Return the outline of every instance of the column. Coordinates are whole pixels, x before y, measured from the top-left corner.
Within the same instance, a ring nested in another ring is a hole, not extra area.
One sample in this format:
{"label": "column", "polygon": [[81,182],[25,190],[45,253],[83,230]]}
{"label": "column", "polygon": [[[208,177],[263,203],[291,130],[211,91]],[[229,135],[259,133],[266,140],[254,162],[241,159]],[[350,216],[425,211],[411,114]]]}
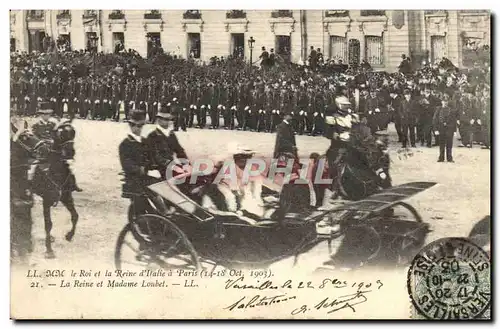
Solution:
{"label": "column", "polygon": [[448,21],[447,25],[448,27],[447,32],[448,30],[447,37],[447,55],[448,59],[456,65],[460,64],[459,63],[459,52],[460,42],[459,37],[460,39],[458,28],[459,23],[458,22],[458,10],[449,10],[448,13]]}

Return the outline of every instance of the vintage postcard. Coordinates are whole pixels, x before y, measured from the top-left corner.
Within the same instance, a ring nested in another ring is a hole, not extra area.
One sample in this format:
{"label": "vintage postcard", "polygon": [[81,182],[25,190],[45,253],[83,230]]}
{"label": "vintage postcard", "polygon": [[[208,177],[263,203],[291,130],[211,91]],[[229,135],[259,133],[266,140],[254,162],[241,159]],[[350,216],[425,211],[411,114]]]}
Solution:
{"label": "vintage postcard", "polygon": [[491,12],[484,10],[323,10],[10,10],[10,145],[11,319],[320,319],[491,320],[490,206],[491,110]]}

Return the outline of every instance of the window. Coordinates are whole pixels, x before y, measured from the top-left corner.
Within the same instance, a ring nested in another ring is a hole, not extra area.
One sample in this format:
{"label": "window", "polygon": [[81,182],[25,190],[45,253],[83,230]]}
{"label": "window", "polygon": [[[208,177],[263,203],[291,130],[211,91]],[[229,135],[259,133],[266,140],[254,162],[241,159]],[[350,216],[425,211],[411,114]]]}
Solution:
{"label": "window", "polygon": [[330,58],[336,61],[341,60],[345,63],[347,62],[347,52],[348,54],[347,40],[345,37],[335,36],[331,36],[330,39]]}
{"label": "window", "polygon": [[97,33],[95,32],[87,32],[86,35],[86,49],[87,51],[96,52],[98,47],[98,40]]}
{"label": "window", "polygon": [[147,33],[147,54],[148,58],[153,57],[157,54],[161,52],[161,40],[160,33]]}
{"label": "window", "polygon": [[70,34],[62,34],[60,35],[59,35],[56,41],[57,49],[61,52],[67,51],[71,51],[72,46],[71,45],[71,39]]}
{"label": "window", "polygon": [[243,33],[235,33],[231,34],[231,54],[236,58],[243,58],[244,56],[245,42]]}
{"label": "window", "polygon": [[443,36],[431,36],[431,61],[433,62],[440,61],[444,56],[445,58],[446,42],[446,38]]}
{"label": "window", "polygon": [[348,59],[348,63],[351,65],[355,66],[359,65],[360,61],[360,54],[361,50],[360,45],[360,41],[357,39],[350,39],[349,42]]}
{"label": "window", "polygon": [[365,36],[365,58],[370,65],[384,65],[384,60],[383,37],[375,36]]}
{"label": "window", "polygon": [[348,17],[349,15],[349,11],[347,10],[327,10],[325,13],[325,17]]}
{"label": "window", "polygon": [[199,59],[201,55],[201,46],[200,33],[188,33],[188,57],[190,58],[194,58]]}
{"label": "window", "polygon": [[361,16],[385,16],[385,11],[383,10],[361,10]]}
{"label": "window", "polygon": [[47,40],[45,32],[41,30],[30,30],[29,37],[29,51],[39,51],[44,52],[45,50],[44,44],[44,40],[46,41]]}
{"label": "window", "polygon": [[11,52],[15,52],[16,50],[16,39],[14,38],[10,38],[10,50]]}
{"label": "window", "polygon": [[227,12],[226,13],[226,18],[229,19],[243,19],[247,16],[245,11],[243,10],[231,10]]}
{"label": "window", "polygon": [[113,32],[112,39],[113,37],[113,45],[114,53],[118,53],[125,50],[125,46],[124,33],[122,32]]}
{"label": "window", "polygon": [[293,14],[291,10],[275,10],[277,11],[273,11],[271,15],[272,18],[285,18],[289,17],[292,18],[293,16]]}
{"label": "window", "polygon": [[161,19],[162,17],[162,16],[159,10],[149,10],[144,14],[144,18],[147,19]]}
{"label": "window", "polygon": [[184,12],[183,17],[185,19],[201,19],[201,12],[198,10],[188,10]]}
{"label": "window", "polygon": [[112,10],[108,17],[110,19],[123,19],[125,18],[125,14],[120,10]]}
{"label": "window", "polygon": [[291,58],[291,39],[290,35],[276,35],[276,42],[275,40],[276,48],[276,52],[277,56],[281,57],[285,62],[290,62]]}

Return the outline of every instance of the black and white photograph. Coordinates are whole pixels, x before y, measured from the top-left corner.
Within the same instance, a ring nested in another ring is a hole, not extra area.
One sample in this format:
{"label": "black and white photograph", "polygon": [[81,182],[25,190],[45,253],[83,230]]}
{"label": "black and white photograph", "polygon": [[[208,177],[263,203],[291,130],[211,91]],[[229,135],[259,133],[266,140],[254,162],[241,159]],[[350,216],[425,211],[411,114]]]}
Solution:
{"label": "black and white photograph", "polygon": [[12,320],[61,319],[119,319],[376,320],[491,320],[491,120],[492,14],[490,10],[335,10],[325,9],[254,9],[128,9],[10,10],[10,316]]}

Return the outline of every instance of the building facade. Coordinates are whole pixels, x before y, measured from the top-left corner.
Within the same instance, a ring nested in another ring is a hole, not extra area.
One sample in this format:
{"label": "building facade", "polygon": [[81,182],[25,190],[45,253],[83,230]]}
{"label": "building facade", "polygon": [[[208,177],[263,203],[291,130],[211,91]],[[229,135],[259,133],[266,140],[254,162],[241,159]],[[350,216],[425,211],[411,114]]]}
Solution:
{"label": "building facade", "polygon": [[[145,57],[153,44],[159,45],[167,52],[184,57],[190,56],[206,61],[215,56],[227,56],[235,53],[256,62],[261,52],[261,47],[272,48],[284,59],[297,62],[306,60],[311,47],[320,48],[325,58],[341,59],[345,63],[360,62],[365,59],[376,69],[394,71],[400,63],[402,53],[412,57],[414,61],[431,60],[446,57],[459,67],[464,67],[464,53],[468,48],[490,44],[490,13],[484,10],[468,11],[346,10],[189,10],[185,11],[173,10],[10,10],[11,36],[11,50],[43,51],[48,38],[65,41],[73,49],[84,49],[94,47],[99,51],[113,52],[117,44],[123,44],[125,49],[134,49]],[[254,41],[251,45],[248,41],[251,36]]]}

